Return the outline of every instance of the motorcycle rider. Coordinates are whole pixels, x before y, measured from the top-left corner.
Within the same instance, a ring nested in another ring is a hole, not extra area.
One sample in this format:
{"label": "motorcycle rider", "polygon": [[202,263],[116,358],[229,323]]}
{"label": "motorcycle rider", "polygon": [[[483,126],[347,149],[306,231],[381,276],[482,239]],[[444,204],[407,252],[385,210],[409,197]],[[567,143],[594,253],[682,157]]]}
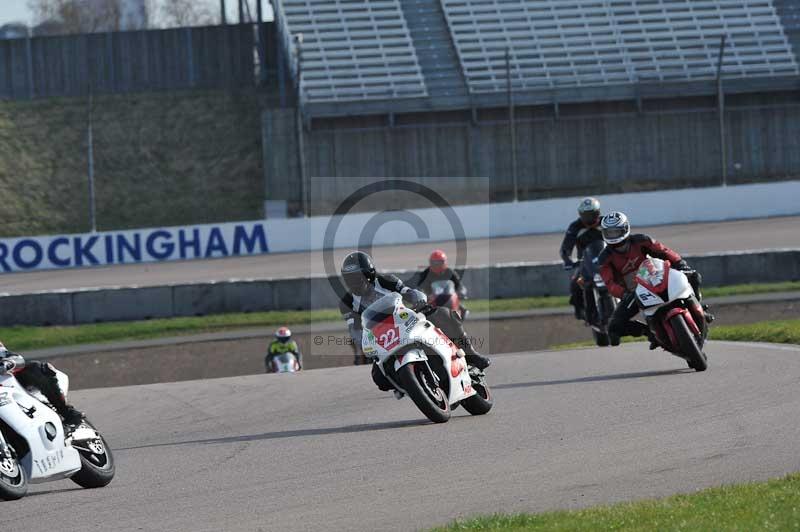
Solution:
{"label": "motorcycle rider", "polygon": [[[647,324],[632,318],[640,311],[635,296],[634,277],[641,263],[649,256],[669,261],[674,269],[686,272],[692,270],[684,259],[676,252],[645,234],[631,234],[630,224],[626,215],[621,212],[611,212],[602,218],[600,225],[602,236],[607,246],[598,258],[600,273],[610,293],[621,300],[611,317],[609,324],[609,335],[619,338],[623,336],[648,336],[651,343],[650,348],[655,349],[659,344]],[[687,276],[699,301],[701,277],[698,272]],[[708,306],[703,306],[706,319],[709,323],[715,318],[707,311]]]}
{"label": "motorcycle rider", "polygon": [[[574,220],[568,227],[561,245],[560,253],[564,266],[564,270],[573,271],[582,258],[585,249],[591,242],[602,239],[602,235],[599,229],[601,214],[599,199],[587,197],[580,202],[577,210],[579,215],[578,219]],[[585,319],[584,298],[582,289],[578,283],[579,272],[577,269],[570,279],[570,303],[573,307],[575,318],[580,320]],[[573,248],[577,250],[577,262],[571,259]]]}
{"label": "motorcycle rider", "polygon": [[62,418],[66,426],[79,426],[85,417],[82,413],[66,402],[64,394],[61,389],[53,366],[49,363],[33,360],[26,360],[18,354],[8,351],[4,345],[0,342],[0,371],[13,373],[17,380],[22,386],[39,390]]}
{"label": "motorcycle rider", "polygon": [[[370,256],[362,251],[355,251],[345,257],[341,269],[341,276],[347,291],[341,298],[340,309],[343,317],[347,323],[349,332],[356,345],[361,345],[363,331],[360,317],[362,312],[371,304],[385,295],[393,292],[401,294],[411,309],[422,309],[428,320],[441,330],[458,347],[464,350],[467,363],[481,370],[489,366],[491,361],[477,352],[465,332],[459,315],[448,308],[423,308],[427,301],[425,294],[418,290],[405,286],[403,282],[395,276],[378,273]],[[372,379],[381,390],[387,391],[395,388],[384,376],[376,364],[372,364]]]}
{"label": "motorcycle rider", "polygon": [[[432,291],[432,283],[439,281],[452,281],[459,296],[462,301],[466,298],[467,290],[463,284],[459,275],[456,271],[449,268],[446,253],[440,249],[436,249],[429,255],[429,267],[424,269],[413,277],[409,284],[428,294]],[[465,315],[465,309],[462,304],[459,309],[461,316]]]}
{"label": "motorcycle rider", "polygon": [[302,369],[302,355],[297,344],[292,338],[291,330],[284,326],[277,329],[274,334],[275,339],[270,343],[267,354],[265,358],[265,362],[266,372],[269,373],[273,371],[272,361],[276,357],[285,353],[293,353],[297,360],[299,368],[297,369]]}

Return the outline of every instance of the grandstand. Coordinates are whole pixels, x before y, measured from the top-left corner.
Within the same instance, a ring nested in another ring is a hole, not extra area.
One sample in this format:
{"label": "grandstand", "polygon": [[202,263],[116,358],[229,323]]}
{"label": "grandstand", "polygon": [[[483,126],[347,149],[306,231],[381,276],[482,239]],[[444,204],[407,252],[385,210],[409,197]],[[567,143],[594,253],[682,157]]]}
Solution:
{"label": "grandstand", "polygon": [[[303,106],[307,114],[323,116],[496,107],[505,101],[509,74],[517,102],[525,104],[612,100],[642,97],[667,97],[713,93],[721,36],[727,39],[723,69],[727,93],[798,88],[800,36],[800,7],[791,0],[301,0],[275,0],[276,20],[283,43],[293,58],[300,53]],[[296,82],[298,70],[294,60],[291,70]],[[303,34],[301,45],[294,37]]]}

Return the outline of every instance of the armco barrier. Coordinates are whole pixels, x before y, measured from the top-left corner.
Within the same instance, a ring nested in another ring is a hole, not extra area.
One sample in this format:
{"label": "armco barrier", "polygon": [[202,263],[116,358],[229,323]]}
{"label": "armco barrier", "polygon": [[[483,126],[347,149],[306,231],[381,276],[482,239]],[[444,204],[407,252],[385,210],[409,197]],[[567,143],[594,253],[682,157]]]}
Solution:
{"label": "armco barrier", "polygon": [[[148,319],[155,318],[273,310],[305,310],[337,307],[338,301],[325,276],[308,279],[238,280],[225,282],[147,287],[130,287],[64,292],[49,292],[0,296],[0,325],[30,325],[71,324]],[[486,299],[537,296],[564,295],[568,290],[568,276],[558,262],[508,264],[468,268],[463,279],[473,299]],[[784,249],[690,256],[686,259],[703,274],[704,286],[721,286],[757,282],[774,282],[800,280],[800,249]],[[411,272],[396,272],[403,278],[407,278]]]}

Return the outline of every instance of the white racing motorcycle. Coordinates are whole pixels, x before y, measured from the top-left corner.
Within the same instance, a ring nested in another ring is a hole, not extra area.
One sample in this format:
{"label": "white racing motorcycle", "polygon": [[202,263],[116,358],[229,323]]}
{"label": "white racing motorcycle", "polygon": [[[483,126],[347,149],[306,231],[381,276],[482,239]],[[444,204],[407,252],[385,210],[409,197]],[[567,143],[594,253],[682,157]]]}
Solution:
{"label": "white racing motorcycle", "polygon": [[363,335],[362,346],[365,356],[377,359],[379,368],[399,393],[398,398],[408,395],[422,412],[433,422],[442,423],[449,420],[452,408],[462,405],[470,414],[481,415],[489,412],[493,404],[491,395],[483,372],[466,364],[463,350],[457,348],[444,333],[427,320],[425,315],[405,307],[400,294],[392,293],[382,297],[367,307],[362,314]]}
{"label": "white racing motorcycle", "polygon": [[[104,486],[112,481],[115,471],[113,457],[101,434],[87,421],[67,434],[60,417],[52,408],[40,392],[26,390],[13,375],[14,369],[22,367],[24,363],[23,357],[13,356],[0,361],[0,500],[16,500],[26,495],[29,484],[53,481],[68,478],[84,488],[95,488]],[[68,376],[55,369],[61,389],[66,396],[68,389]]]}

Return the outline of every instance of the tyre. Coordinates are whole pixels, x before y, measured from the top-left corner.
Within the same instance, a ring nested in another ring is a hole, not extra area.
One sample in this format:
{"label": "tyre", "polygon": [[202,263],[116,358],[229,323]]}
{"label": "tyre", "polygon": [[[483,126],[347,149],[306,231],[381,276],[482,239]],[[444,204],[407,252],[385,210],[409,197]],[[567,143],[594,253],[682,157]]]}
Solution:
{"label": "tyre", "polygon": [[426,417],[436,423],[443,423],[448,421],[451,413],[449,399],[442,389],[432,381],[427,365],[423,363],[409,363],[398,370],[398,377],[402,386],[406,391],[408,395]]}
{"label": "tyre", "polygon": [[459,403],[472,415],[483,415],[489,412],[493,405],[493,399],[488,386],[483,378],[481,376],[480,380],[473,380],[472,383],[473,387],[477,393],[474,395],[464,400]]}
{"label": "tyre", "polygon": [[82,468],[71,477],[72,481],[84,488],[97,488],[107,486],[114,478],[115,468],[113,454],[103,438],[98,432],[99,439],[75,441],[71,445],[79,452]]}
{"label": "tyre", "polygon": [[697,340],[682,315],[678,315],[670,319],[670,324],[672,327],[682,353],[686,357],[689,367],[699,372],[707,370],[707,358],[700,347]]}
{"label": "tyre", "polygon": [[602,347],[609,346],[610,342],[609,336],[607,333],[599,332],[593,329],[592,330],[592,334],[595,342],[597,346]]}
{"label": "tyre", "polygon": [[28,490],[28,479],[26,471],[19,463],[13,451],[10,447],[12,454],[0,459],[0,500],[16,500],[25,496]]}

